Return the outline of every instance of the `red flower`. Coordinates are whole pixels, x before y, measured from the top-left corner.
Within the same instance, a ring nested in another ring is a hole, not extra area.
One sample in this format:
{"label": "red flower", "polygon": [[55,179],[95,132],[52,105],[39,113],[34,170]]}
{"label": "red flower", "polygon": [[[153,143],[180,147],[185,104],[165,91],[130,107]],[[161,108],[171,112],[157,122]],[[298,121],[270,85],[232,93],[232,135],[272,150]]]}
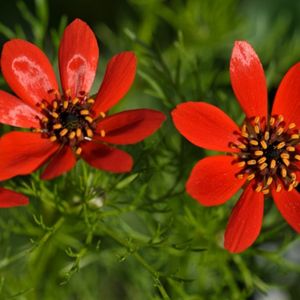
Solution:
{"label": "red flower", "polygon": [[59,69],[63,93],[59,93],[58,86],[53,69],[48,60],[41,50],[34,45],[26,41],[18,39],[11,40],[4,45],[1,58],[1,67],[4,77],[9,85],[19,98],[0,90],[0,122],[14,126],[32,128],[34,132],[12,132],[4,135],[0,142],[0,180],[4,180],[17,175],[28,174],[48,163],[42,175],[42,179],[51,179],[71,169],[76,164],[76,158],[81,157],[93,167],[112,172],[127,172],[131,170],[133,162],[131,156],[123,151],[108,145],[113,144],[125,145],[137,143],[153,133],[160,127],[166,117],[160,112],[148,109],[139,109],[126,111],[109,116],[106,115],[107,111],[118,102],[128,91],[134,79],[136,70],[136,56],[131,52],[123,52],[113,57],[108,64],[102,84],[95,98],[90,98],[89,94],[95,75],[98,62],[98,48],[96,38],[87,24],[77,18],[65,30],[59,49]]}
{"label": "red flower", "polygon": [[299,167],[300,153],[299,142],[300,114],[300,63],[293,66],[284,77],[277,92],[271,114],[268,115],[267,93],[266,82],[262,66],[258,57],[250,45],[246,42],[236,42],[233,51],[230,63],[230,73],[231,83],[235,94],[246,116],[245,120],[240,128],[220,109],[212,105],[201,102],[189,102],[178,105],[172,113],[173,120],[177,129],[191,142],[198,146],[208,149],[228,152],[224,155],[204,158],[197,163],[191,173],[186,185],[186,191],[203,205],[210,206],[223,204],[235,194],[241,187],[245,188],[243,193],[233,210],[228,223],[225,234],[225,248],[232,252],[241,252],[253,244],[261,230],[264,206],[264,196],[272,196],[277,207],[285,219],[296,231],[300,233],[300,197],[295,188],[300,180]]}

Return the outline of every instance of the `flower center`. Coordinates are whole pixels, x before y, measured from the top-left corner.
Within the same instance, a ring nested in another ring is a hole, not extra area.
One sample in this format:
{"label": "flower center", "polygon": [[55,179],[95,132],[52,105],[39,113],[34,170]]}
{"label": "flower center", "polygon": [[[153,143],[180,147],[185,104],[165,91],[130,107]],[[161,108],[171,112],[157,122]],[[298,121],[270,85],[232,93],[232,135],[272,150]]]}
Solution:
{"label": "flower center", "polygon": [[78,97],[73,98],[67,95],[60,96],[57,92],[51,91],[48,93],[53,93],[55,97],[51,103],[44,101],[40,104],[40,107],[44,116],[40,121],[41,123],[41,129],[39,130],[44,136],[52,141],[57,141],[63,144],[67,144],[75,149],[76,154],[80,154],[82,150],[79,145],[84,140],[89,140],[93,137],[96,126],[96,122],[91,115],[91,108],[95,100],[87,97],[85,93]]}
{"label": "flower center", "polygon": [[239,152],[232,154],[236,157],[236,161],[241,170],[236,176],[241,179],[246,176],[249,181],[255,180],[255,191],[268,194],[271,188],[278,192],[283,188],[290,191],[298,185],[298,181],[296,181],[296,173],[299,169],[296,164],[300,159],[300,154],[296,148],[300,141],[300,135],[295,123],[286,124],[282,115],[271,117],[267,123],[264,118],[257,117],[250,119],[246,119],[241,128],[240,136],[237,143],[232,143],[231,147]]}

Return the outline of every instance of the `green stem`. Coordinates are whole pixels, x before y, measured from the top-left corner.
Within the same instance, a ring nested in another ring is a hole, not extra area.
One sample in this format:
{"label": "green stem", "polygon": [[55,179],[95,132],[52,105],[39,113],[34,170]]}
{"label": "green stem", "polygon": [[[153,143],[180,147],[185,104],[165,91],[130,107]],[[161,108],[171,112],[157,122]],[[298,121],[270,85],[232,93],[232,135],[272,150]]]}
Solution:
{"label": "green stem", "polygon": [[108,235],[112,238],[118,243],[128,249],[132,254],[135,259],[152,275],[156,283],[156,285],[160,293],[164,300],[170,300],[170,298],[167,293],[163,285],[160,280],[160,276],[159,272],[155,270],[152,266],[150,266],[144,258],[137,252],[132,252],[132,250],[130,246],[127,241],[124,240],[111,230],[107,228],[102,227],[102,230]]}

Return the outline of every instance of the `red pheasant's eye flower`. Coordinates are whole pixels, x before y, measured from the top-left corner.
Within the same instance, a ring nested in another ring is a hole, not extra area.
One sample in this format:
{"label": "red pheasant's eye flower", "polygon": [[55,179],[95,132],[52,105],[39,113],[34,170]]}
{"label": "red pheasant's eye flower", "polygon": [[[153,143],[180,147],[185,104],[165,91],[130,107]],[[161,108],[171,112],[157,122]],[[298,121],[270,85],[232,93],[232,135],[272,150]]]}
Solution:
{"label": "red pheasant's eye flower", "polygon": [[219,205],[224,203],[242,187],[245,190],[233,210],[225,232],[225,248],[232,252],[242,252],[255,241],[261,229],[264,206],[264,196],[272,196],[278,209],[286,220],[296,231],[300,233],[300,197],[295,188],[300,179],[300,63],[293,66],[284,77],[278,89],[270,116],[268,112],[266,82],[262,66],[255,52],[247,42],[236,42],[230,62],[230,74],[233,90],[246,116],[244,123],[239,127],[223,112],[215,106],[201,102],[189,102],[181,104],[172,112],[173,121],[177,129],[190,141],[196,145],[208,149],[227,152],[227,154],[202,159],[195,166],[186,185],[187,192],[202,204],[208,206]]}
{"label": "red pheasant's eye flower", "polygon": [[132,167],[132,159],[129,154],[108,144],[124,145],[137,143],[153,133],[160,127],[166,117],[160,112],[148,109],[139,109],[126,111],[108,116],[107,111],[115,105],[128,91],[134,79],[136,70],[136,56],[131,52],[123,52],[113,57],[109,62],[100,89],[93,100],[89,94],[97,69],[99,53],[96,38],[87,24],[77,19],[66,28],[59,49],[59,70],[61,79],[62,93],[58,91],[58,86],[52,66],[41,50],[31,43],[17,39],[9,41],[4,45],[1,56],[1,69],[4,77],[18,98],[0,90],[0,122],[8,125],[30,128],[33,132],[12,132],[4,135],[0,142],[0,180],[4,180],[17,175],[28,174],[47,163],[42,179],[51,179],[69,170],[75,165],[77,158],[81,157],[93,167],[112,172],[129,172]]}
{"label": "red pheasant's eye flower", "polygon": [[296,127],[295,123],[286,124],[282,115],[271,117],[267,123],[259,117],[245,121],[241,128],[239,135],[238,142],[234,142],[229,146],[234,150],[238,150],[238,152],[233,154],[236,158],[234,162],[242,169],[236,176],[241,179],[246,177],[248,181],[255,181],[255,191],[265,194],[269,194],[272,187],[277,193],[283,188],[289,191],[295,188],[298,184],[296,173],[298,169],[297,163],[300,161],[300,156],[296,148],[300,140],[299,131]]}

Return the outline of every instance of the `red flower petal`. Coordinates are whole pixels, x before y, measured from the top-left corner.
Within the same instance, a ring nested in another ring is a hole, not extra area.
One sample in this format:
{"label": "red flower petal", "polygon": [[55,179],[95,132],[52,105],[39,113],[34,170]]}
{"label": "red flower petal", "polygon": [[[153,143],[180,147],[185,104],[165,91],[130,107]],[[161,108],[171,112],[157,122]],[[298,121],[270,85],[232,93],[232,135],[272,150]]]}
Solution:
{"label": "red flower petal", "polygon": [[80,19],[76,19],[66,27],[61,42],[59,50],[59,67],[62,87],[65,92],[69,91],[73,97],[82,91],[88,93],[93,83],[98,63],[99,53],[96,37],[88,25]]}
{"label": "red flower petal", "polygon": [[73,153],[71,148],[69,146],[65,146],[54,154],[49,163],[44,171],[41,176],[41,178],[45,180],[49,180],[61,175],[62,174],[72,169],[76,163],[76,159]]}
{"label": "red flower petal", "polygon": [[2,188],[0,188],[0,207],[3,208],[7,208],[11,207],[27,205],[29,203],[29,199],[25,196],[19,193]]}
{"label": "red flower petal", "polygon": [[237,98],[241,106],[247,117],[252,117],[257,116],[266,117],[268,110],[266,81],[263,68],[257,55],[251,46],[251,45],[244,41],[237,41],[235,44],[232,54],[230,64],[230,75],[232,87]]}
{"label": "red flower petal", "polygon": [[19,175],[23,175],[31,173],[43,164],[54,152],[58,150],[59,144],[51,142],[49,139],[41,138],[41,135],[36,133],[20,132],[12,132],[3,136],[0,140],[0,180],[4,180]]}
{"label": "red flower petal", "polygon": [[289,224],[294,230],[300,233],[300,195],[294,188],[293,190],[289,192],[285,190],[283,190],[279,192],[272,191],[273,198],[276,205],[283,217]]}
{"label": "red flower petal", "polygon": [[252,245],[257,238],[260,232],[262,225],[263,216],[264,208],[264,195],[255,191],[252,184],[249,184],[243,193],[241,197],[233,209],[226,229],[225,236],[224,247],[229,251],[233,253],[239,253],[245,250]]}
{"label": "red flower petal", "polygon": [[22,103],[22,101],[16,97],[10,94],[0,90],[0,122],[4,124],[26,128],[36,128],[40,127],[40,122],[38,117],[42,118],[42,115],[32,108],[26,104]]}
{"label": "red flower petal", "polygon": [[155,132],[161,125],[166,118],[164,114],[160,112],[155,110],[145,109],[137,109],[135,110],[125,111],[108,117],[99,122],[97,128],[99,134],[103,129],[105,132],[105,137],[100,137],[101,141],[116,144],[131,144],[136,143],[144,139]]}
{"label": "red flower petal", "polygon": [[96,115],[99,115],[100,112],[105,112],[115,105],[119,100],[123,98],[128,91],[132,84],[135,76],[136,70],[136,55],[132,52],[122,52],[111,59],[108,64],[106,70],[102,84],[97,95],[93,109]]}
{"label": "red flower petal", "polygon": [[24,102],[33,107],[36,108],[36,104],[43,100],[52,100],[52,96],[50,96],[48,92],[53,89],[58,89],[57,83],[53,69],[48,59],[40,49],[34,45],[26,41],[18,39],[14,39],[4,44],[1,57],[1,66],[4,77],[11,88]]}
{"label": "red flower petal", "polygon": [[172,116],[175,126],[180,133],[191,142],[196,145],[208,149],[222,151],[232,151],[228,143],[237,141],[237,135],[233,132],[239,132],[238,126],[220,109],[212,105],[202,102],[187,102],[179,105],[172,111]]}
{"label": "red flower petal", "polygon": [[186,192],[205,206],[211,206],[223,204],[233,196],[243,185],[246,179],[237,179],[235,175],[242,169],[236,165],[238,164],[233,164],[234,158],[230,156],[213,156],[211,157],[207,157],[199,161],[194,167],[186,184]]}
{"label": "red flower petal", "polygon": [[103,170],[112,172],[117,173],[128,172],[132,169],[133,161],[131,156],[127,153],[123,151],[116,148],[113,148],[103,144],[91,142],[86,142],[82,147],[83,150],[81,155],[83,159],[93,167]]}
{"label": "red flower petal", "polygon": [[272,115],[283,115],[286,123],[288,124],[293,122],[296,123],[298,128],[300,127],[300,62],[291,67],[282,80],[279,86],[274,102],[272,111]]}

